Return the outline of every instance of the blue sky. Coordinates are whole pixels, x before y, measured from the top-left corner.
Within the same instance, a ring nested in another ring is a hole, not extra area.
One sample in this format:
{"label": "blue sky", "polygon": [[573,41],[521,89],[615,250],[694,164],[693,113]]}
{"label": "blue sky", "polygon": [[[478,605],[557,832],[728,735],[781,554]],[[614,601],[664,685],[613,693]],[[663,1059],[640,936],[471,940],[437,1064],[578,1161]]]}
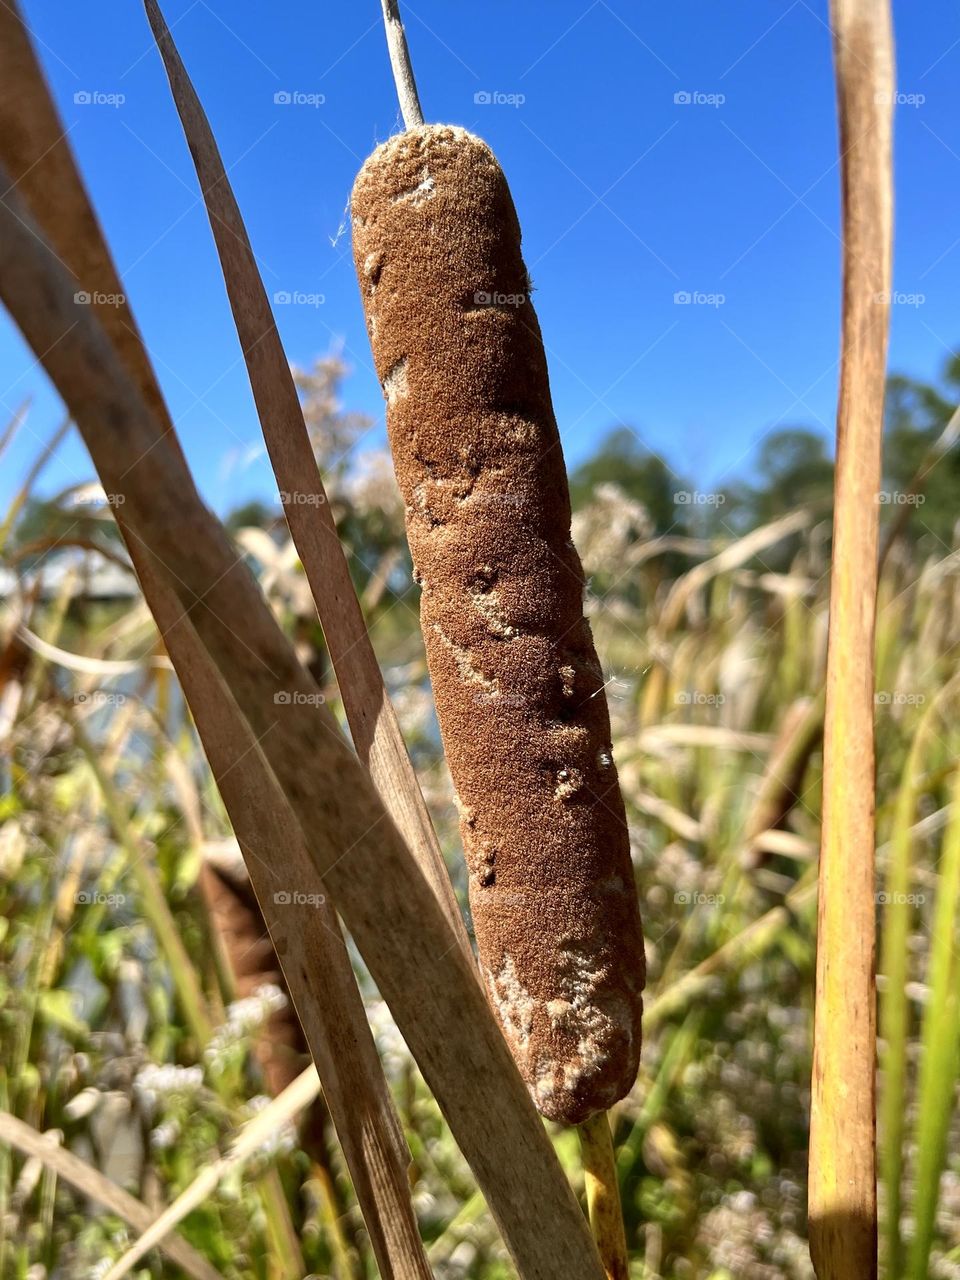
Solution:
{"label": "blue sky", "polygon": [[[838,171],[830,40],[822,0],[676,1],[668,6],[613,0],[470,4],[417,0],[403,9],[427,118],[466,125],[489,140],[507,173],[520,214],[566,455],[574,465],[618,422],[700,484],[719,483],[746,469],[757,440],[778,425],[803,423],[829,434],[834,424],[839,313]],[[166,0],[165,13],[214,127],[271,294],[281,291],[323,295],[323,304],[278,306],[275,311],[289,357],[298,364],[339,345],[353,370],[345,389],[346,405],[376,416],[371,443],[383,436],[382,404],[367,345],[344,217],[354,172],[371,149],[399,126],[377,0],[346,3]],[[217,510],[274,490],[191,162],[142,10],[130,0],[23,0],[25,12],[201,488]],[[960,73],[960,8],[941,0],[896,8],[898,59],[896,259],[891,368],[933,379],[960,337],[960,122],[954,86]],[[9,494],[59,417],[58,403],[8,319],[0,318],[0,417],[33,392],[34,410],[4,468],[1,497]],[[67,443],[46,475],[47,490],[91,475],[80,445]],[[321,105],[275,102],[277,93],[324,99]],[[84,93],[123,101],[74,101]],[[700,300],[678,305],[678,292]]]}

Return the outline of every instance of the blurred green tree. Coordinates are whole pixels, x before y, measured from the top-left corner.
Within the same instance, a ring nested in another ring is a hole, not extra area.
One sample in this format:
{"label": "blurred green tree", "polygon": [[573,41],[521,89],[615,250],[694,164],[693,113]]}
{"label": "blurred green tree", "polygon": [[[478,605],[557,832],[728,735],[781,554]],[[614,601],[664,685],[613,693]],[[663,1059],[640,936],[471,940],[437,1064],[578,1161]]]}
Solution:
{"label": "blurred green tree", "polygon": [[585,506],[591,499],[599,485],[614,484],[626,497],[644,506],[655,533],[684,535],[687,531],[686,513],[676,500],[676,493],[690,487],[661,457],[647,449],[630,427],[620,426],[610,431],[601,442],[595,453],[575,469],[570,476],[571,501],[575,510]]}

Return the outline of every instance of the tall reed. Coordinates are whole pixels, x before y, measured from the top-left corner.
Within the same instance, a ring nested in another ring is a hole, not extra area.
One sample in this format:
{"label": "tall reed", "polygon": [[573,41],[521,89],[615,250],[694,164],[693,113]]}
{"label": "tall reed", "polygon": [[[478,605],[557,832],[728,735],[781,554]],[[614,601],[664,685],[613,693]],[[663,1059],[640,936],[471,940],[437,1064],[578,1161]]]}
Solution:
{"label": "tall reed", "polygon": [[876,1049],[874,818],[874,645],[881,476],[881,449],[892,247],[891,123],[893,94],[892,34],[888,0],[832,0],[831,13],[838,94],[843,205],[843,314],[824,740],[824,791],[819,883],[817,971],[809,1169],[810,1250],[819,1280],[869,1280],[877,1274],[875,1107]]}

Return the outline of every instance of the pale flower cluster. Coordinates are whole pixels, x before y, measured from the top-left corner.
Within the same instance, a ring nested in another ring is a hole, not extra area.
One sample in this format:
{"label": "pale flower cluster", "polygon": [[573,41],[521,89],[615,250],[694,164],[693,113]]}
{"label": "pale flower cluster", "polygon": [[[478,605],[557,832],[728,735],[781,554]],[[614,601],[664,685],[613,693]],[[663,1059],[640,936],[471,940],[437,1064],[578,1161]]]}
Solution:
{"label": "pale flower cluster", "polygon": [[591,501],[574,514],[572,524],[572,537],[587,573],[622,572],[625,566],[625,557],[631,547],[652,537],[654,532],[653,523],[646,508],[642,503],[630,498],[614,483],[603,483],[596,486]]}

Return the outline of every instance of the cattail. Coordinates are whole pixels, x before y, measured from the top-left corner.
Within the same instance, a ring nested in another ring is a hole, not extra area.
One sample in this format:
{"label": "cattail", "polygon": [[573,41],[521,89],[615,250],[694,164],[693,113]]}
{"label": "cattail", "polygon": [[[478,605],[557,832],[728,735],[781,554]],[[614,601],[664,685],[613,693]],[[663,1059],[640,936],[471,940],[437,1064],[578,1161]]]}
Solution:
{"label": "cattail", "polygon": [[358,175],[352,200],[355,258],[377,370],[386,398],[389,433],[421,599],[421,621],[444,746],[457,793],[470,880],[470,896],[483,979],[519,1066],[541,1113],[573,1124],[609,1107],[632,1087],[639,1060],[644,951],[624,807],[613,762],[603,678],[583,608],[584,572],[570,537],[570,501],[543,348],[520,246],[520,227],[505,177],[488,146],[461,128],[419,125],[377,148]]}

